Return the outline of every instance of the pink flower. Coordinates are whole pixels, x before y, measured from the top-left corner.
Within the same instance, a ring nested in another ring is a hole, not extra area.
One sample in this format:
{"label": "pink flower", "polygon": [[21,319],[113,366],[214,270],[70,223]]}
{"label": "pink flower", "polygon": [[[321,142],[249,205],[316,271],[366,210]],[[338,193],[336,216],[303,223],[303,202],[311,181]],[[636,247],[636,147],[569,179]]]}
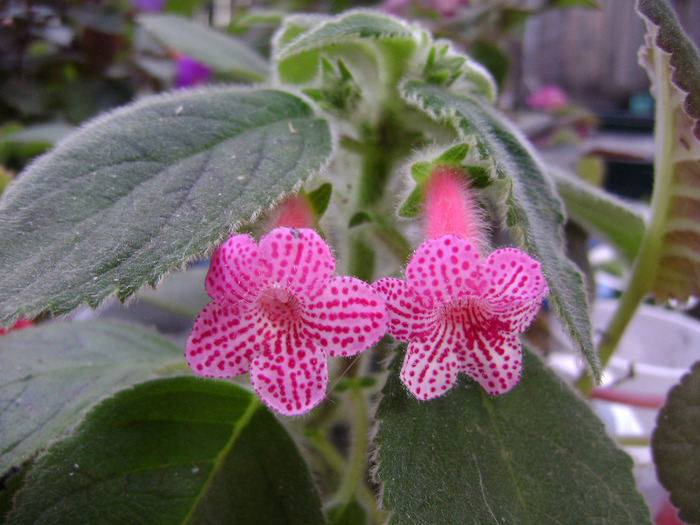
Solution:
{"label": "pink flower", "polygon": [[548,290],[538,262],[519,250],[510,248],[494,251],[482,264],[475,246],[457,235],[445,235],[422,243],[411,259],[406,270],[406,281],[393,278],[380,279],[372,286],[386,299],[389,318],[388,333],[401,341],[409,342],[401,373],[401,379],[414,396],[422,400],[432,399],[444,393],[455,384],[459,371],[469,375],[490,394],[504,394],[519,382],[521,371],[521,344],[517,335],[525,330],[534,319]]}
{"label": "pink flower", "polygon": [[248,235],[234,235],[214,252],[205,284],[207,292],[213,300],[198,315],[186,345],[186,360],[196,374],[211,377],[232,377],[249,371],[254,389],[267,405],[284,415],[297,415],[310,410],[324,398],[327,381],[327,356],[350,356],[361,352],[376,343],[386,331],[387,316],[384,301],[368,284],[351,277],[333,277],[335,261],[327,244],[311,229],[276,228],[260,240],[259,246]]}
{"label": "pink flower", "polygon": [[553,111],[565,107],[569,102],[567,95],[559,86],[550,84],[544,86],[538,91],[530,95],[527,99],[527,104],[534,109],[544,111]]}

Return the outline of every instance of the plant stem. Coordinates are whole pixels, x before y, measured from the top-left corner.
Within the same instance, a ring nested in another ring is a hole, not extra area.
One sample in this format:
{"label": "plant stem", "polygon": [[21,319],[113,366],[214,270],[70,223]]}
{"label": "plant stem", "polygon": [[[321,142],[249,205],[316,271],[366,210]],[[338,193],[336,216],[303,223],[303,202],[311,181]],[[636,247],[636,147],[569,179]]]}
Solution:
{"label": "plant stem", "polygon": [[[641,245],[627,289],[623,292],[619,305],[604,334],[599,347],[599,358],[603,368],[607,365],[639,305],[652,288],[659,270],[659,260],[664,241],[664,233],[672,195],[671,191],[674,171],[673,153],[676,123],[676,116],[673,108],[669,65],[666,58],[655,51],[655,69],[657,96],[655,116],[655,132],[654,187],[652,201],[652,218]],[[590,376],[586,375],[578,379],[577,386],[584,396],[589,395],[594,385]]]}
{"label": "plant stem", "polygon": [[365,400],[362,390],[357,381],[351,381],[348,391],[352,412],[352,444],[349,461],[345,475],[338,492],[338,498],[341,504],[347,504],[354,500],[360,484],[364,484],[364,478],[366,470],[366,461],[368,426],[368,420]]}

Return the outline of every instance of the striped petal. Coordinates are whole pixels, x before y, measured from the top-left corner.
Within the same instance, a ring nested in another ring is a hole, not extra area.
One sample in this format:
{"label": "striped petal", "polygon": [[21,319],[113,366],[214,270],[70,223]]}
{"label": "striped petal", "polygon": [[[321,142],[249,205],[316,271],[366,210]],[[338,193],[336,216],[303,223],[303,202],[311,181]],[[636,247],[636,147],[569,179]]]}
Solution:
{"label": "striped petal", "polygon": [[256,297],[261,285],[260,275],[261,263],[259,248],[253,239],[246,235],[234,235],[217,248],[212,256],[209,270],[205,282],[205,287],[209,296],[216,301],[235,303],[239,301],[252,301]]}
{"label": "striped petal", "polygon": [[385,303],[382,297],[363,281],[350,277],[336,277],[327,284],[322,293],[307,304],[305,312],[306,327],[319,346],[325,349],[331,357],[356,355],[374,344],[387,332],[387,316]]}
{"label": "striped petal", "polygon": [[388,333],[400,341],[408,342],[413,338],[425,335],[431,329],[435,316],[432,309],[425,306],[420,296],[404,281],[393,278],[384,278],[373,283],[372,288],[385,299],[388,317]]}
{"label": "striped petal", "polygon": [[400,375],[402,381],[413,395],[420,400],[428,400],[442,395],[454,385],[461,367],[456,348],[460,343],[459,330],[455,330],[455,326],[450,324],[439,324],[426,337],[413,339],[409,344]]}
{"label": "striped petal", "polygon": [[245,313],[235,306],[212,302],[205,306],[197,318],[185,346],[185,357],[191,369],[198,375],[209,377],[233,377],[247,372],[254,354],[263,349],[257,342],[256,332],[262,323],[262,319],[252,313]]}
{"label": "striped petal", "polygon": [[446,235],[438,238],[429,240],[421,244],[407,265],[406,274],[406,280],[409,285],[413,289],[429,303],[435,306],[441,305],[462,297],[475,293],[478,278],[479,256],[477,249],[470,242],[454,235]]}
{"label": "striped petal", "polygon": [[513,388],[519,381],[521,376],[522,358],[521,343],[517,336],[512,334],[501,334],[496,331],[484,331],[472,331],[460,356],[462,363],[462,371],[471,377],[488,393],[494,395],[504,394]]}
{"label": "striped petal", "polygon": [[323,351],[315,347],[310,339],[293,330],[270,341],[265,350],[254,358],[250,367],[250,375],[253,388],[262,400],[272,409],[282,414],[290,416],[305,413],[321,402],[325,396],[328,377],[326,357]]}
{"label": "striped petal", "polygon": [[489,302],[492,313],[509,325],[509,331],[518,333],[524,330],[529,326],[536,316],[542,301],[548,293],[548,289],[540,268],[540,264],[526,254],[514,248],[508,248],[494,251],[482,265],[482,279],[480,286],[482,297]]}
{"label": "striped petal", "polygon": [[300,300],[305,297],[314,297],[320,292],[332,277],[335,267],[335,260],[328,246],[316,232],[310,229],[276,228],[262,238],[260,242],[260,248],[264,269],[264,280],[267,287],[278,286],[285,289]]}

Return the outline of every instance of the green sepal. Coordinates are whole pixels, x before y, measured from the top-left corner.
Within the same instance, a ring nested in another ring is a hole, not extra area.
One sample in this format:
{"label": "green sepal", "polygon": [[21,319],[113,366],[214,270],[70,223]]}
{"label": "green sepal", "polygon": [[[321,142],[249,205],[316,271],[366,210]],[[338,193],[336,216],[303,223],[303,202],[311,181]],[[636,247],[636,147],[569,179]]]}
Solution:
{"label": "green sepal", "polygon": [[341,59],[337,59],[337,66],[336,68],[327,58],[321,57],[321,76],[320,85],[316,87],[302,89],[303,93],[319,104],[320,108],[328,111],[343,112],[352,111],[356,106],[361,97],[361,89],[346,66]]}
{"label": "green sepal", "polygon": [[423,192],[420,185],[413,190],[401,205],[398,211],[398,216],[405,218],[412,218],[417,216],[420,212],[423,199]]}
{"label": "green sepal", "polygon": [[462,163],[467,157],[470,150],[470,144],[466,142],[462,142],[445,150],[438,156],[432,160],[424,160],[413,163],[410,169],[411,176],[417,185],[400,206],[398,212],[399,216],[405,218],[411,218],[415,217],[419,214],[424,196],[422,186],[428,179],[435,169],[441,166],[449,166],[458,168],[460,173],[464,176],[465,180],[471,181],[473,176],[477,175],[481,184],[484,175],[489,180],[488,172],[485,169],[474,166],[463,166]]}
{"label": "green sepal", "polygon": [[450,86],[462,73],[461,69],[467,59],[466,57],[457,55],[449,55],[447,54],[450,49],[450,45],[446,43],[437,43],[431,47],[427,58],[425,67],[423,71],[423,76],[428,83],[444,86]]}
{"label": "green sepal", "polygon": [[314,190],[305,194],[316,216],[321,217],[327,209],[332,195],[332,183],[324,183]]}
{"label": "green sepal", "polygon": [[363,224],[370,223],[374,221],[371,215],[365,211],[361,211],[354,214],[350,219],[348,223],[348,228],[352,228]]}

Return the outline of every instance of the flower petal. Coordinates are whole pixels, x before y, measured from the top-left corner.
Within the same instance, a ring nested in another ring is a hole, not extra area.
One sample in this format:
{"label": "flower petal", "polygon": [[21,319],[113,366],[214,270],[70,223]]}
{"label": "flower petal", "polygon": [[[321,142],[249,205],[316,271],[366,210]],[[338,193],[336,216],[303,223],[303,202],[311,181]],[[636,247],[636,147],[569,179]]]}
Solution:
{"label": "flower petal", "polygon": [[263,349],[254,341],[258,340],[256,333],[261,320],[252,313],[244,313],[234,305],[229,305],[213,302],[205,306],[196,319],[192,330],[186,343],[185,356],[190,367],[196,374],[208,377],[233,377],[247,372],[254,354]]}
{"label": "flower petal", "polygon": [[466,240],[454,235],[446,235],[438,238],[429,240],[421,244],[407,265],[406,274],[406,280],[413,289],[426,300],[426,304],[438,306],[459,298],[475,293],[478,276],[478,269],[479,257],[478,250]]}
{"label": "flower petal", "polygon": [[209,270],[205,282],[205,287],[209,296],[216,301],[235,303],[239,301],[252,301],[256,297],[261,285],[260,272],[262,268],[259,248],[253,239],[246,235],[234,235],[217,248],[212,256]]}
{"label": "flower petal", "polygon": [[548,293],[548,289],[540,268],[540,263],[521,251],[513,248],[508,248],[494,251],[482,265],[482,279],[480,286],[483,298],[489,301],[493,314],[497,315],[499,319],[507,323],[511,332],[521,332],[526,329],[535,318],[543,299]]}
{"label": "flower petal", "polygon": [[459,332],[453,325],[443,323],[436,326],[434,330],[425,337],[413,339],[409,344],[400,375],[402,381],[413,395],[420,400],[427,400],[440,396],[454,385],[461,367],[455,347],[461,343],[461,338]]}
{"label": "flower petal", "polygon": [[335,260],[328,246],[314,230],[306,229],[276,228],[262,238],[260,242],[260,249],[266,270],[264,278],[265,284],[270,287],[277,286],[281,287],[301,300],[305,297],[313,297],[319,293],[332,277],[335,267]]}
{"label": "flower petal", "polygon": [[394,278],[384,278],[373,283],[372,288],[385,299],[388,317],[387,329],[389,334],[401,341],[407,342],[414,338],[427,334],[431,327],[434,320],[433,310],[423,305],[422,299],[405,281]]}
{"label": "flower petal", "polygon": [[521,375],[522,360],[521,343],[517,336],[511,334],[501,335],[497,332],[475,331],[467,342],[466,347],[461,354],[462,361],[462,371],[471,377],[488,393],[494,395],[504,394],[510,390],[519,382]]}
{"label": "flower petal", "polygon": [[306,412],[321,402],[325,396],[328,375],[326,357],[323,351],[313,346],[312,340],[293,330],[284,336],[278,337],[271,341],[267,349],[253,359],[250,369],[251,382],[257,394],[270,408],[284,415],[298,415]]}
{"label": "flower petal", "polygon": [[370,347],[382,338],[387,329],[387,314],[384,299],[366,283],[358,279],[350,277],[338,277],[331,280],[320,295],[308,302],[305,312],[306,326],[319,346],[325,349],[330,356],[348,356],[357,354]]}

